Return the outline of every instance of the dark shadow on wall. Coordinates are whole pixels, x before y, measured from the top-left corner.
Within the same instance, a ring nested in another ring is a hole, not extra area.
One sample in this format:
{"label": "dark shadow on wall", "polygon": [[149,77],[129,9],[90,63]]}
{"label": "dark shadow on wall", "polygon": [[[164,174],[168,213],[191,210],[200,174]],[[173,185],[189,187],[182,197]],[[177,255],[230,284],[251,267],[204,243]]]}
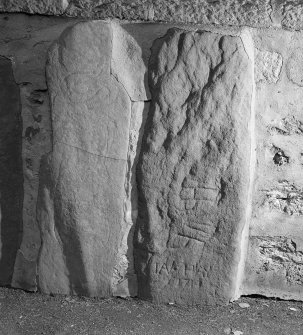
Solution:
{"label": "dark shadow on wall", "polygon": [[22,145],[22,130],[21,109],[19,88],[14,79],[11,60],[0,56],[0,207],[0,213],[1,217],[0,226],[0,285],[10,285],[17,251],[20,245],[22,236],[22,217],[23,195]]}

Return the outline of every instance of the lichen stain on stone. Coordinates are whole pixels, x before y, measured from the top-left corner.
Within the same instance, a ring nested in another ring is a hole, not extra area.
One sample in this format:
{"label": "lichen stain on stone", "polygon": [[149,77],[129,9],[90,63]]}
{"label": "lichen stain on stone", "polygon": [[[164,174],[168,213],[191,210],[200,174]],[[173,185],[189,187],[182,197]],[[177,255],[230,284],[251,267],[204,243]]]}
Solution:
{"label": "lichen stain on stone", "polygon": [[303,190],[294,185],[287,181],[280,181],[275,188],[266,192],[265,205],[269,206],[270,209],[274,209],[287,214],[291,216],[293,215],[298,216],[303,216]]}
{"label": "lichen stain on stone", "polygon": [[258,249],[262,263],[261,267],[259,268],[258,272],[264,272],[272,271],[279,272],[284,271],[288,283],[303,285],[303,252],[297,250],[296,243],[289,238],[283,237],[253,237],[253,239],[258,239]]}

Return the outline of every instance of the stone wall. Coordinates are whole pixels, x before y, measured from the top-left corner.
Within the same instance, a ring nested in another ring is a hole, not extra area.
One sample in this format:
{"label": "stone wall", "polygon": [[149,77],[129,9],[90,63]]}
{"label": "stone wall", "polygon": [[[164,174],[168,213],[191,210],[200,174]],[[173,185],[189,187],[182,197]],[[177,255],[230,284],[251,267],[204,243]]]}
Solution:
{"label": "stone wall", "polygon": [[[300,5],[290,1],[239,1],[153,2],[119,1],[108,4],[92,1],[59,1],[0,1],[0,35],[0,108],[3,130],[1,145],[0,184],[1,201],[0,284],[33,291],[94,296],[137,296],[157,302],[212,304],[229,302],[244,294],[259,294],[289,299],[303,299],[303,228],[300,221],[303,214],[302,145],[303,46]],[[15,14],[10,12],[52,15],[46,16]]]}
{"label": "stone wall", "polygon": [[234,26],[269,27],[282,27],[286,29],[297,30],[301,29],[303,24],[303,5],[300,1],[292,0],[184,0],[117,0],[108,2],[104,0],[1,0],[0,5],[0,11],[5,12],[20,12],[34,14],[52,15],[70,17],[79,17],[89,19],[102,19],[115,18],[121,20],[135,21],[166,22],[200,24],[208,24]]}

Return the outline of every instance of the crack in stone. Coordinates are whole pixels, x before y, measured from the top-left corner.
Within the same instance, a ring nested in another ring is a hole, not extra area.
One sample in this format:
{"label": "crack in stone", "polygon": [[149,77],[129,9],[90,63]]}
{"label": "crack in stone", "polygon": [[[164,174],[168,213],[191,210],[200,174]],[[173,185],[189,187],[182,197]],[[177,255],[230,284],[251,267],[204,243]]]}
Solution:
{"label": "crack in stone", "polygon": [[119,161],[126,161],[126,159],[121,158],[111,157],[99,154],[93,153],[89,151],[79,147],[60,141],[57,140],[54,144],[59,143],[73,148],[78,149],[91,155],[103,158]]}

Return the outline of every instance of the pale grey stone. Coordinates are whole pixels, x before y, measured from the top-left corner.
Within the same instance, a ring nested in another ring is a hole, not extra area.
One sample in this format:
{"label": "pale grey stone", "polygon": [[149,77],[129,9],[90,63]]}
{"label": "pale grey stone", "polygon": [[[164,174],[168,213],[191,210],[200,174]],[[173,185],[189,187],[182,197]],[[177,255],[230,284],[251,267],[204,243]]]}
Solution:
{"label": "pale grey stone", "polygon": [[69,0],[1,0],[0,5],[0,10],[10,12],[24,12],[32,14],[43,14],[58,15],[63,14],[68,5]]}
{"label": "pale grey stone", "polygon": [[134,102],[132,105],[132,109],[129,133],[129,144],[127,158],[127,167],[124,186],[125,190],[123,210],[123,219],[120,239],[120,243],[118,248],[116,265],[114,269],[113,288],[113,292],[115,296],[137,296],[137,277],[135,272],[133,254],[134,253],[133,246],[134,231],[138,213],[138,198],[136,176],[136,172],[137,164],[140,153],[143,133],[149,109],[149,103],[141,102]]}
{"label": "pale grey stone", "polygon": [[223,303],[235,298],[243,243],[242,234],[247,224],[247,206],[249,199],[251,177],[251,130],[253,79],[253,65],[241,38],[203,32],[188,32],[172,28],[163,38],[156,41],[153,47],[149,71],[152,100],[150,115],[148,122],[149,126],[142,148],[142,155],[138,166],[139,212],[135,246],[135,258],[139,287],[138,296],[159,302],[194,303],[206,304]]}
{"label": "pale grey stone", "polygon": [[261,50],[255,49],[255,78],[256,82],[276,83],[279,79],[283,62],[282,56],[276,52],[272,52]]}
{"label": "pale grey stone", "polygon": [[[258,294],[270,297],[274,296],[284,299],[302,299],[303,295],[300,282],[291,278],[299,277],[301,272],[300,258],[296,264],[296,257],[301,254],[303,249],[302,207],[303,201],[302,155],[303,136],[302,103],[303,86],[300,86],[301,57],[298,49],[302,50],[302,32],[270,30],[255,31],[255,44],[259,50],[267,50],[278,52],[283,58],[283,65],[277,82],[268,85],[261,83],[257,85],[255,93],[256,128],[256,152],[257,162],[255,175],[252,214],[250,224],[250,231],[249,246],[242,289],[242,295]],[[291,80],[290,73],[295,80]],[[292,66],[288,65],[292,62]]]}
{"label": "pale grey stone", "polygon": [[141,20],[150,21],[215,24],[237,25],[235,26],[245,25],[257,27],[267,27],[272,25],[271,15],[272,11],[271,0],[247,0],[243,1],[239,0],[220,0],[216,1],[200,0],[172,1],[174,0],[117,0],[109,2],[102,0],[38,0],[12,0],[14,1],[5,0],[0,8],[2,11],[13,12],[21,12],[58,15],[99,19],[114,18],[125,20],[136,21]]}
{"label": "pale grey stone", "polygon": [[294,51],[293,51],[289,58],[287,62],[287,75],[289,80],[293,83],[299,86],[303,87],[303,60],[302,58],[303,48],[298,48]]}
{"label": "pale grey stone", "polygon": [[112,24],[113,36],[113,43],[111,67],[111,72],[124,87],[129,95],[132,101],[144,101],[150,99],[150,96],[147,79],[147,68],[143,61],[142,50],[134,38],[118,24]]}
{"label": "pale grey stone", "polygon": [[302,299],[302,286],[303,282],[302,278],[303,270],[303,254],[302,250],[298,250],[296,243],[290,238],[279,236],[255,236],[250,238],[250,241],[248,257],[249,261],[247,264],[245,286],[246,287],[245,294],[261,294],[270,297],[279,297],[285,299]]}
{"label": "pale grey stone", "polygon": [[222,0],[215,1],[203,0],[187,1],[159,0],[117,0],[109,2],[101,0],[1,0],[0,5],[0,11],[5,12],[21,12],[33,14],[40,14],[97,19],[117,18],[122,20],[137,21],[195,23],[238,26],[267,27],[282,27],[294,30],[300,30],[303,26],[303,4],[296,0],[258,0],[254,1],[248,0],[243,1],[239,0],[230,0],[226,1]]}
{"label": "pale grey stone", "polygon": [[281,22],[282,26],[288,29],[297,30],[301,30],[303,27],[303,5],[301,2],[294,0],[283,0],[280,5],[281,10],[282,20]]}
{"label": "pale grey stone", "polygon": [[54,44],[49,54],[47,69],[49,91],[52,110],[53,140],[53,150],[44,160],[40,174],[40,185],[37,209],[37,218],[41,231],[41,246],[38,264],[39,287],[44,292],[50,293],[81,294],[92,296],[110,296],[112,292],[112,277],[119,241],[123,211],[124,182],[126,165],[131,103],[129,97],[121,84],[110,73],[112,42],[111,24],[100,22],[78,24],[64,32],[59,41]]}

